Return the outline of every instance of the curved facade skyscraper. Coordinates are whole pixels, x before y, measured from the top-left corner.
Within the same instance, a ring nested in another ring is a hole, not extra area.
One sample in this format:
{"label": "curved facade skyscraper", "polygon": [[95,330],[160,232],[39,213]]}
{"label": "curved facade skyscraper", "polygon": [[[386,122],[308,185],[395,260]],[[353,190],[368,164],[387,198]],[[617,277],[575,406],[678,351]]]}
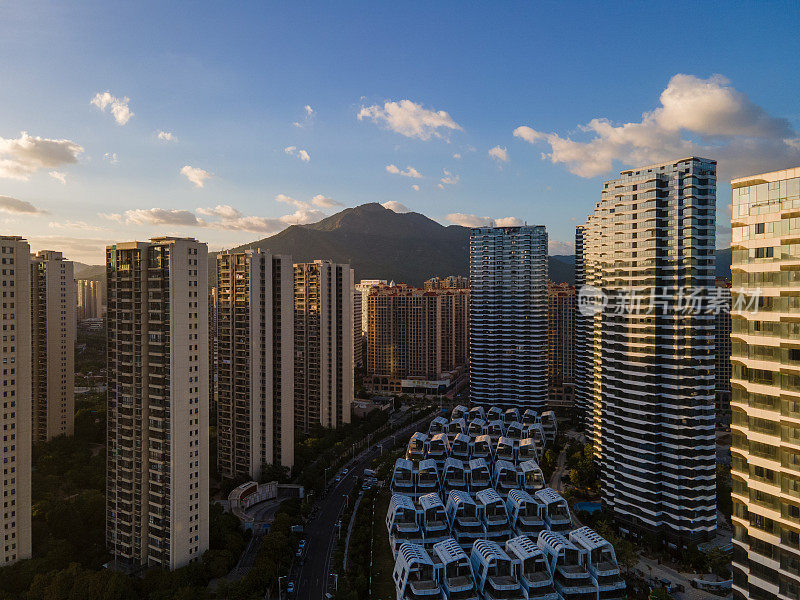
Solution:
{"label": "curved facade skyscraper", "polygon": [[470,237],[470,399],[472,403],[511,407],[530,408],[541,412],[546,405],[548,382],[548,297],[547,234],[544,226],[520,226],[516,227],[482,227],[472,229]]}
{"label": "curved facade skyscraper", "polygon": [[[692,157],[665,163],[623,171],[618,178],[604,183],[602,197],[577,236],[581,243],[576,281],[587,286],[578,291],[581,350],[577,397],[585,408],[587,434],[594,442],[601,469],[602,500],[625,529],[682,547],[710,538],[716,529],[714,352],[715,316],[708,301],[714,289],[716,161]],[[591,293],[599,301],[590,307],[582,303]]]}

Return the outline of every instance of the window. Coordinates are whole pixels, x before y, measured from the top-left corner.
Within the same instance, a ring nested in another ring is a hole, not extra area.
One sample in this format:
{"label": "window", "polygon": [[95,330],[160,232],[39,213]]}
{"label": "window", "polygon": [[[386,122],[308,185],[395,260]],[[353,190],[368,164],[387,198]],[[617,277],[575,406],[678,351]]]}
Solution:
{"label": "window", "polygon": [[755,233],[758,234],[763,234],[765,231],[765,224],[763,223],[759,223],[755,224]]}

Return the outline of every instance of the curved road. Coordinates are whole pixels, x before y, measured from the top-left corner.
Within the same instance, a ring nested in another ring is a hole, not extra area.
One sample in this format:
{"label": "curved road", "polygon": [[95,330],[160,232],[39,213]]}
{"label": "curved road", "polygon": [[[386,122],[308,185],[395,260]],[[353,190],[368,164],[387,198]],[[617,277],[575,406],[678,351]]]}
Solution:
{"label": "curved road", "polygon": [[330,563],[337,539],[335,528],[345,502],[344,496],[349,494],[355,486],[357,478],[370,463],[380,452],[378,444],[395,436],[409,435],[423,422],[432,420],[436,415],[434,414],[417,421],[402,430],[396,431],[379,442],[375,442],[372,446],[356,457],[355,461],[345,466],[350,471],[340,482],[330,485],[328,495],[319,502],[317,516],[306,526],[306,550],[303,563],[295,577],[298,600],[324,600],[328,576],[330,572]]}

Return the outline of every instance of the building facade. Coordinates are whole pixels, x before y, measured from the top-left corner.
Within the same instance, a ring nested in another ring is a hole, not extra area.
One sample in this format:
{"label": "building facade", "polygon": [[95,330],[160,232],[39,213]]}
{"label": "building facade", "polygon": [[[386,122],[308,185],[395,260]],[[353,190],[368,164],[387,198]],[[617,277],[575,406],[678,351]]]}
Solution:
{"label": "building facade", "polygon": [[4,537],[0,546],[0,565],[8,565],[22,559],[30,558],[32,552],[31,529],[32,389],[31,372],[32,347],[31,340],[30,248],[26,240],[17,236],[0,236],[0,280],[2,291],[2,314],[3,400],[2,423],[4,434],[2,449],[3,477],[3,504],[0,521]]}
{"label": "building facade", "polygon": [[367,297],[371,288],[380,285],[388,285],[388,280],[381,280],[373,279],[371,280],[362,280],[357,284],[354,285],[355,290],[361,294],[361,316],[360,320],[362,333],[366,336],[368,329],[368,315],[367,311],[368,307],[367,301]]}
{"label": "building facade", "polygon": [[732,316],[732,424],[732,488],[734,537],[733,590],[734,600],[793,599],[800,597],[800,297],[796,292],[800,283],[800,221],[796,215],[800,205],[800,167],[746,177],[733,180],[732,231],[732,270],[734,294]]}
{"label": "building facade", "polygon": [[587,353],[579,396],[588,402],[585,421],[601,467],[602,500],[624,529],[636,534],[649,534],[677,547],[712,538],[716,528],[714,383],[714,313],[687,303],[689,297],[705,302],[714,288],[716,162],[694,157],[666,163],[623,171],[617,179],[605,182],[601,198],[582,231],[579,271],[575,279],[585,285],[578,292],[581,301],[594,289],[599,301],[590,309],[581,302],[578,308],[587,313],[582,342]]}
{"label": "building facade", "polygon": [[400,284],[396,286],[378,286],[373,288],[368,296],[368,331],[367,338],[366,387],[374,392],[420,394],[440,394],[463,385],[468,361],[469,289],[443,288],[428,291]]}
{"label": "building facade", "polygon": [[31,285],[32,365],[33,428],[32,433],[34,443],[46,441],[58,435],[74,435],[74,392],[77,292],[73,272],[73,262],[64,260],[61,252],[41,251],[30,261]]}
{"label": "building facade", "polygon": [[207,246],[190,238],[163,237],[146,242],[126,242],[107,247],[106,255],[108,295],[107,331],[108,373],[107,413],[106,540],[116,567],[130,571],[151,567],[178,568],[201,558],[209,543],[209,488],[208,273]]}
{"label": "building facade", "polygon": [[727,279],[718,277],[716,281],[716,292],[719,308],[716,314],[715,341],[715,380],[716,416],[718,425],[725,427],[730,424],[731,414],[730,402],[731,398],[731,377],[732,373],[731,360],[731,339],[732,321],[730,312],[731,306],[731,281]]}
{"label": "building facade", "polygon": [[353,270],[347,265],[318,260],[319,261],[294,264],[294,339],[295,361],[294,368],[295,426],[305,431],[317,426],[334,428],[351,421],[351,406],[354,394],[353,331]]}
{"label": "building facade", "polygon": [[587,430],[589,426],[587,418],[590,413],[589,407],[592,403],[593,392],[588,384],[591,368],[590,361],[594,356],[592,342],[589,338],[589,330],[593,316],[585,313],[580,308],[578,296],[585,282],[586,273],[583,255],[583,242],[585,227],[581,225],[577,225],[575,235],[575,267],[574,274],[576,297],[574,316],[574,341],[573,362],[574,384],[574,404],[579,421]]}
{"label": "building facade", "polygon": [[449,276],[445,277],[434,277],[425,281],[423,287],[426,291],[442,289],[469,289],[470,285],[468,277],[460,276]]}
{"label": "building facade", "polygon": [[362,321],[363,310],[362,305],[362,293],[358,290],[354,289],[353,296],[353,311],[354,315],[353,319],[354,331],[354,367],[362,367],[364,363],[363,352],[364,339]]}
{"label": "building facade", "polygon": [[470,400],[476,404],[544,410],[547,396],[547,319],[548,247],[547,234],[544,226],[522,226],[518,227],[485,227],[472,229],[470,236]]}
{"label": "building facade", "polygon": [[551,282],[548,285],[548,405],[558,407],[571,407],[574,402],[574,339],[575,325],[574,321],[575,305],[575,288],[567,283],[555,284]]}
{"label": "building facade", "polygon": [[78,320],[102,318],[103,314],[102,293],[102,282],[93,280],[87,280],[79,279],[77,282],[77,316]]}
{"label": "building facade", "polygon": [[260,250],[248,250],[243,252],[224,252],[217,255],[217,335],[218,339],[217,382],[217,400],[218,470],[221,476],[233,479],[244,476],[259,481],[266,465],[273,465],[292,468],[294,464],[294,343],[293,266],[290,257],[270,254]]}

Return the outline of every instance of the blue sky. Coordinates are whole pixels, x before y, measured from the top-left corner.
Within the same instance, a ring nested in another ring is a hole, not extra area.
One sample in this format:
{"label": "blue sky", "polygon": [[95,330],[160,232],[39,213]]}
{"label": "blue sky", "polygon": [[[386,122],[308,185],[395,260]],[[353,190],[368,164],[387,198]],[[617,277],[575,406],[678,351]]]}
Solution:
{"label": "blue sky", "polygon": [[[569,252],[574,230],[599,199],[601,182],[626,167],[696,153],[720,160],[719,222],[728,220],[729,177],[800,165],[800,40],[796,32],[800,11],[795,3],[619,3],[456,2],[212,3],[103,2],[55,3],[34,1],[0,4],[0,221],[3,233],[26,235],[34,248],[63,249],[69,258],[99,264],[105,243],[168,233],[195,236],[217,249],[265,237],[292,223],[313,221],[342,208],[372,201],[407,207],[445,223],[477,224],[487,217],[547,225],[554,253]],[[719,246],[727,246],[726,227],[721,224]]]}

